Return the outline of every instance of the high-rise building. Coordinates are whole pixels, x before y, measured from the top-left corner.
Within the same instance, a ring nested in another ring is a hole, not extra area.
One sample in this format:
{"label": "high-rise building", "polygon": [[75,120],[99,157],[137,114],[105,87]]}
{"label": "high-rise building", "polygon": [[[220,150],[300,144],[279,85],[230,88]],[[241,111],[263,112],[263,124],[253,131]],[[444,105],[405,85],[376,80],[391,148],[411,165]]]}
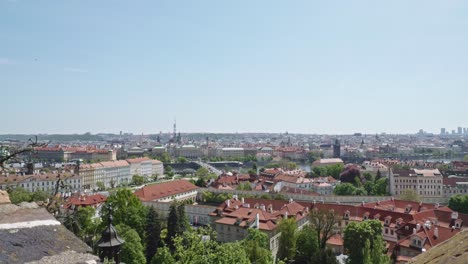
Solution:
{"label": "high-rise building", "polygon": [[461,135],[462,133],[462,127],[458,127],[458,134]]}
{"label": "high-rise building", "polygon": [[441,135],[445,135],[446,133],[446,129],[445,128],[441,128],[441,132],[440,133]]}

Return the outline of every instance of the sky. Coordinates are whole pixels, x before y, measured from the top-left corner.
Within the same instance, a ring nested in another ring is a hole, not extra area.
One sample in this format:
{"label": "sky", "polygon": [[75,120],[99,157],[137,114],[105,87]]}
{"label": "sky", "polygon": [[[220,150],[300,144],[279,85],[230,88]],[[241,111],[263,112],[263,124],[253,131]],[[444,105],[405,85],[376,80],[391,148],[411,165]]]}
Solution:
{"label": "sky", "polygon": [[309,1],[242,0],[234,1],[204,0],[151,0],[147,1],[89,0],[0,0],[0,106],[3,110],[0,119],[0,134],[77,133],[116,133],[120,131],[149,134],[170,131],[175,118],[180,132],[280,132],[322,134],[377,133],[413,133],[421,129],[437,133],[442,126],[451,130],[459,126],[468,127],[468,1],[406,1]]}

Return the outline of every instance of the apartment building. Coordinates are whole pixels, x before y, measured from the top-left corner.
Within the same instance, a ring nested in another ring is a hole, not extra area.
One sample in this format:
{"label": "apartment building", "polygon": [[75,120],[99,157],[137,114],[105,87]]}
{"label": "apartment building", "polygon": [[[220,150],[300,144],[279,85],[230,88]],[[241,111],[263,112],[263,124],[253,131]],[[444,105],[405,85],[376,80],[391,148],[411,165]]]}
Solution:
{"label": "apartment building", "polygon": [[402,169],[396,170],[389,169],[388,176],[389,180],[390,192],[393,195],[399,195],[403,193],[406,189],[414,190],[418,195],[422,196],[439,197],[444,195],[443,190],[443,177],[438,169]]}
{"label": "apartment building", "polygon": [[247,236],[249,228],[256,228],[268,235],[270,242],[270,246],[273,256],[276,256],[279,245],[279,238],[281,234],[277,229],[279,222],[282,218],[295,218],[298,228],[301,228],[308,223],[309,208],[302,205],[292,200],[287,201],[279,200],[272,200],[248,198],[243,198],[239,199],[236,194],[234,197],[225,201],[213,211],[210,215],[213,228],[217,233],[217,239],[221,242],[232,242],[241,240]]}
{"label": "apartment building", "polygon": [[80,191],[82,188],[82,180],[81,176],[77,175],[65,174],[43,174],[39,175],[35,175],[17,176],[17,175],[5,177],[0,177],[0,189],[14,188],[19,187],[23,188],[28,191],[32,192],[39,191],[44,191],[50,193],[55,192],[57,181],[61,178],[63,184],[59,184],[59,192],[69,192]]}
{"label": "apartment building", "polygon": [[152,174],[158,175],[162,176],[164,173],[164,167],[162,162],[158,160],[152,160]]}
{"label": "apartment building", "polygon": [[217,156],[225,158],[240,158],[245,156],[244,148],[228,147],[224,147],[226,148],[219,148],[218,151]]}
{"label": "apartment building", "polygon": [[130,173],[133,177],[133,175],[137,175],[144,176],[148,178],[149,177],[153,174],[153,164],[151,159],[145,157],[143,158],[139,158],[129,159],[125,160],[129,163],[130,169]]}
{"label": "apartment building", "polygon": [[84,164],[80,165],[79,170],[79,174],[82,178],[83,189],[93,189],[97,188],[97,183],[102,182],[105,187],[113,187],[117,186],[121,184],[128,184],[131,180],[132,175],[130,171],[130,165],[127,161],[123,160],[116,161],[107,161],[98,163]]}

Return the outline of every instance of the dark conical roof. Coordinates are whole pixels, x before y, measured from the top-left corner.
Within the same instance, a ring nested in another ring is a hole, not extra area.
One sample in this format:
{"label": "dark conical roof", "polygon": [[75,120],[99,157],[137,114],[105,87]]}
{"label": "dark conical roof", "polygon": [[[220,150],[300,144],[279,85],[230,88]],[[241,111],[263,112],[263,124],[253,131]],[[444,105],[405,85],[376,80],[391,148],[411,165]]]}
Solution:
{"label": "dark conical roof", "polygon": [[126,242],[118,235],[116,230],[114,226],[112,224],[112,217],[110,217],[109,220],[109,226],[103,231],[101,239],[98,242],[98,247],[102,248],[105,247],[113,247],[122,245],[122,244]]}

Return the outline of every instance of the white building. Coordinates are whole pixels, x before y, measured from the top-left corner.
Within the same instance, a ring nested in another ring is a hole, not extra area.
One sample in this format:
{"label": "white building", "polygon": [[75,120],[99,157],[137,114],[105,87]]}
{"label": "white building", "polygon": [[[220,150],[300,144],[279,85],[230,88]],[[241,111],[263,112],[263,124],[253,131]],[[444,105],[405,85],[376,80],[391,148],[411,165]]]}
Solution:
{"label": "white building", "polygon": [[164,167],[162,162],[158,160],[152,160],[152,174],[154,175],[158,175],[162,176],[164,173]]}
{"label": "white building", "polygon": [[151,159],[144,157],[143,158],[139,158],[129,159],[125,160],[129,163],[130,169],[130,173],[133,177],[133,175],[138,175],[143,176],[148,178],[149,177],[153,174],[153,164]]}
{"label": "white building", "polygon": [[243,157],[245,156],[244,149],[244,148],[226,147],[227,148],[222,148],[218,149],[218,156],[225,158],[232,158]]}
{"label": "white building", "polygon": [[426,197],[427,196],[431,197],[436,196],[443,196],[443,177],[438,169],[426,169],[420,170],[416,169],[402,170],[395,170],[389,169],[388,178],[389,176],[390,193],[393,195],[398,195],[403,194],[406,189],[414,190],[418,195]]}

